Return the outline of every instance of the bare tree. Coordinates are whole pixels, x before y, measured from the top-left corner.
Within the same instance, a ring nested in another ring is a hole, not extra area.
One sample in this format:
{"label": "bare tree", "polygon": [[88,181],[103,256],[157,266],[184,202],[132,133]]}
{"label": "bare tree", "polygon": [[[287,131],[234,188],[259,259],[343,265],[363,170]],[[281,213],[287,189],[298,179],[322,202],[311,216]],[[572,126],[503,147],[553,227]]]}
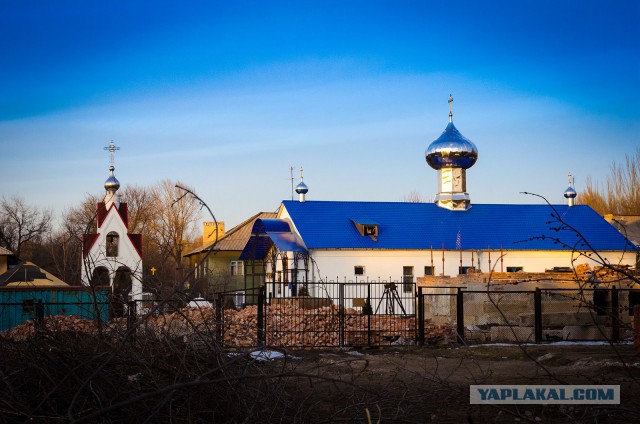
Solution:
{"label": "bare tree", "polygon": [[[149,222],[150,236],[158,251],[163,261],[162,266],[172,265],[176,267],[180,267],[185,243],[189,242],[195,237],[196,225],[201,216],[200,203],[191,196],[182,196],[185,192],[175,187],[176,183],[169,180],[164,180],[151,188],[152,208],[153,215]],[[189,187],[183,183],[177,182],[182,186]]]}
{"label": "bare tree", "polygon": [[122,191],[122,200],[127,203],[128,213],[128,230],[132,233],[138,233],[146,235],[149,230],[150,223],[153,218],[153,198],[152,191],[148,188],[135,185],[127,185]]}
{"label": "bare tree", "polygon": [[9,199],[2,197],[0,201],[0,244],[5,247],[12,250],[19,258],[26,244],[26,243],[39,241],[50,230],[51,226],[52,214],[51,210],[38,208],[27,204],[24,199],[18,196],[13,196]]}
{"label": "bare tree", "polygon": [[416,190],[412,190],[409,194],[404,196],[402,200],[405,202],[414,203],[426,203],[427,199],[424,198],[422,194],[421,194]]}
{"label": "bare tree", "polygon": [[631,156],[626,155],[624,164],[620,165],[613,163],[605,185],[602,189],[598,183],[593,183],[591,178],[587,178],[585,190],[577,198],[580,203],[587,204],[602,215],[610,213],[618,215],[640,215],[640,148],[637,148],[635,154]]}

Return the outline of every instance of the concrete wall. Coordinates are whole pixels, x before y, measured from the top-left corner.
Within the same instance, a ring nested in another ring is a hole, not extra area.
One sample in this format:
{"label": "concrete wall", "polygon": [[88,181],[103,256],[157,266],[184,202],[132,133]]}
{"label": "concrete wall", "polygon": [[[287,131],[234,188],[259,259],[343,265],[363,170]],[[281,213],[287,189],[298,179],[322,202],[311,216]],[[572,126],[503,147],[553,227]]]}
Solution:
{"label": "concrete wall", "polygon": [[[580,279],[576,280],[570,278],[565,274],[553,273],[533,274],[517,273],[521,275],[497,274],[490,280],[488,274],[480,274],[450,278],[437,277],[421,278],[418,282],[424,294],[425,317],[436,324],[456,324],[457,301],[456,294],[460,286],[465,293],[464,298],[464,321],[467,339],[474,341],[508,341],[533,341],[534,327],[534,296],[531,292],[538,288],[542,288],[542,323],[544,340],[603,340],[612,335],[612,323],[610,305],[605,314],[599,315],[593,307],[594,297],[593,286]],[[624,339],[630,336],[632,317],[629,312],[629,291],[621,288],[618,292],[619,306],[619,317],[621,324],[620,337]],[[618,281],[605,286],[626,286]]]}

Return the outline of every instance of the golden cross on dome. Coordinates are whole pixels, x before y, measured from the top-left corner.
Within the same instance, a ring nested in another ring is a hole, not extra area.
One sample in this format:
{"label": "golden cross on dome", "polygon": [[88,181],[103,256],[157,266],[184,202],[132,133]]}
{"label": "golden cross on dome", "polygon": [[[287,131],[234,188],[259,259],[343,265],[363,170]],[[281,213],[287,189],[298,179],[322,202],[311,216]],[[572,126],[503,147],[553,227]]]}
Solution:
{"label": "golden cross on dome", "polygon": [[110,152],[110,165],[113,166],[114,164],[114,154],[116,150],[120,150],[120,147],[116,147],[116,146],[112,140],[110,143],[110,145],[106,147],[104,147],[104,150],[106,150]]}
{"label": "golden cross on dome", "polygon": [[450,122],[451,122],[453,114],[452,113],[452,108],[453,98],[451,94],[450,95],[448,102],[450,107],[450,114],[449,112]]}

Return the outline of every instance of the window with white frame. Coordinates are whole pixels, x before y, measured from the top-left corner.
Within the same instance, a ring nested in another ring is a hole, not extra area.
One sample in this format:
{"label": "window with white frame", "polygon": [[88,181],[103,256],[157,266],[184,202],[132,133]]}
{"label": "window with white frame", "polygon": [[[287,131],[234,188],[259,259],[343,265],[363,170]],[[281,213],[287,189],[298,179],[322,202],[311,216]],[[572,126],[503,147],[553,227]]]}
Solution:
{"label": "window with white frame", "polygon": [[231,261],[230,264],[230,274],[233,276],[240,276],[244,275],[244,266],[243,261]]}

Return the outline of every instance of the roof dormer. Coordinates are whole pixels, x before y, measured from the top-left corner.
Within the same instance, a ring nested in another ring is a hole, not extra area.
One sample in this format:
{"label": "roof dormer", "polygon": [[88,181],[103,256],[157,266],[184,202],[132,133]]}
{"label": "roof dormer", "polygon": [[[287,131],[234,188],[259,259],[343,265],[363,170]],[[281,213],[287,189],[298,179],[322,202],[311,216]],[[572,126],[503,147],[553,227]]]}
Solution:
{"label": "roof dormer", "polygon": [[351,220],[360,234],[361,235],[370,237],[373,241],[377,241],[377,237],[379,233],[379,224],[375,221],[370,219],[362,218],[352,218]]}

